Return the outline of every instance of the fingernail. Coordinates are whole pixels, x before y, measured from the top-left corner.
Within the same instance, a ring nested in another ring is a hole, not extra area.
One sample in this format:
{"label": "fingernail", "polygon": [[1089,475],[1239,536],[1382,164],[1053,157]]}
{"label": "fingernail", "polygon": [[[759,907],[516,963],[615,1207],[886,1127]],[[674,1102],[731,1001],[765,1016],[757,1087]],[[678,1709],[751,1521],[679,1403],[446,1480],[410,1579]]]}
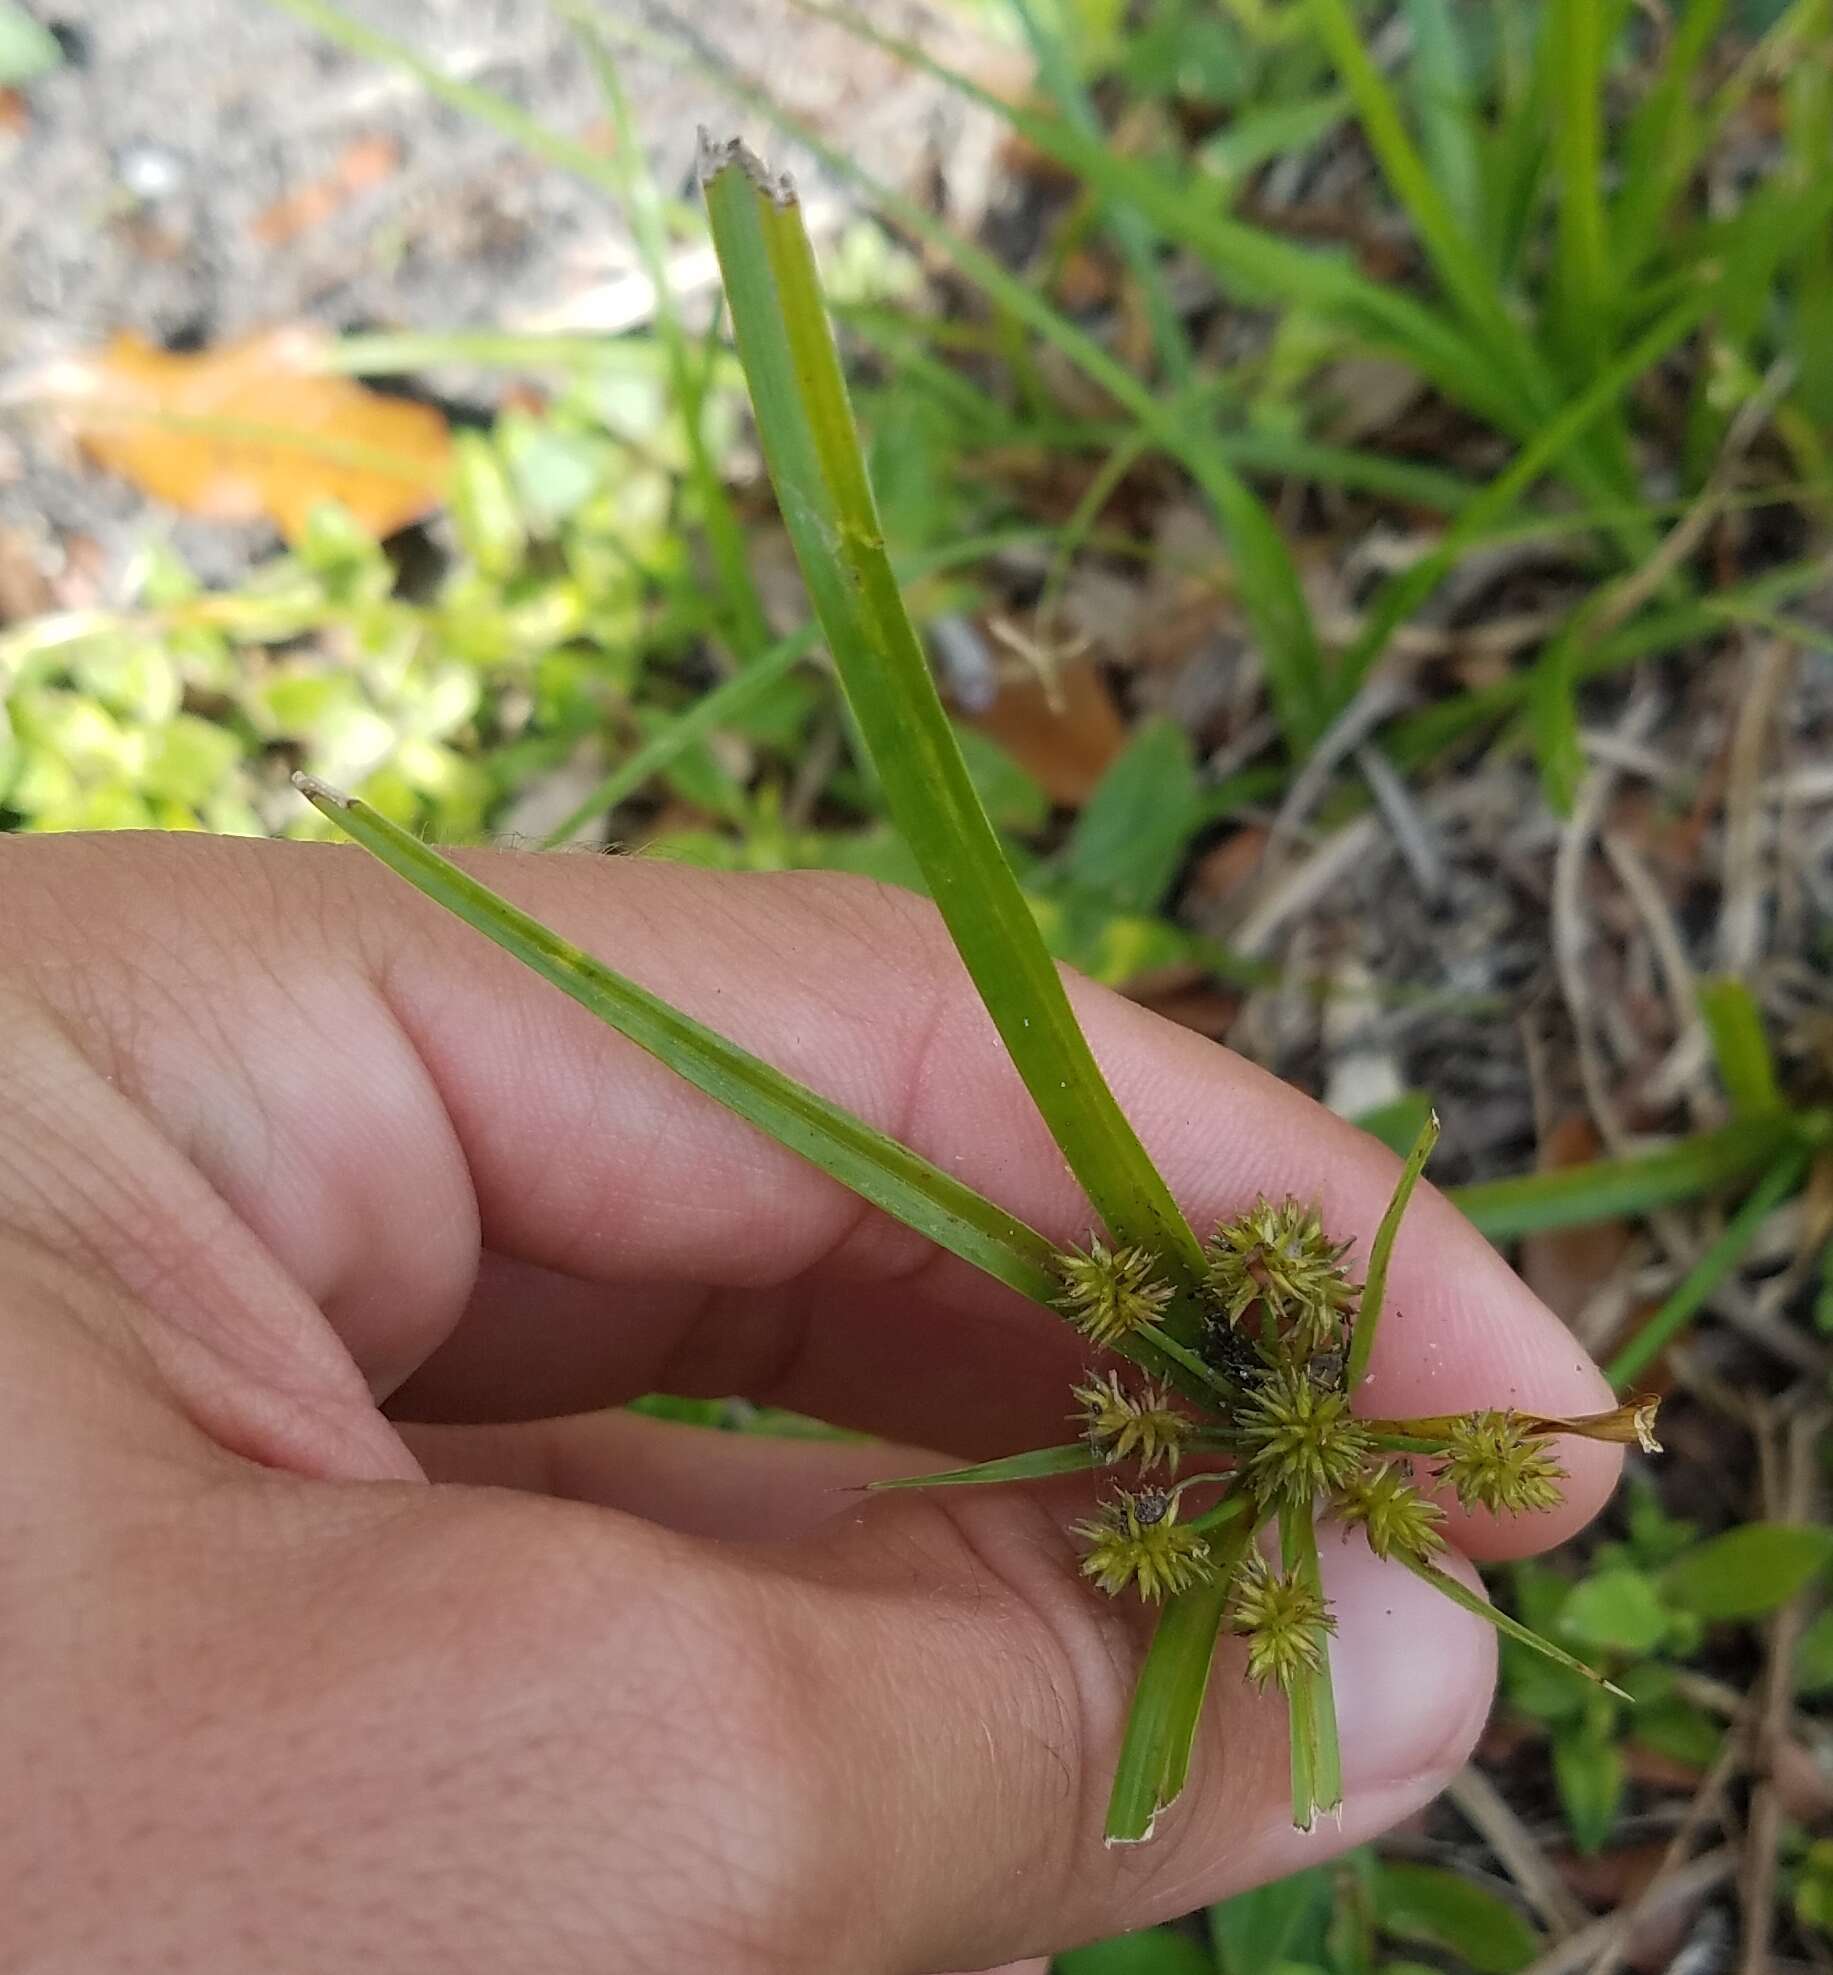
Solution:
{"label": "fingernail", "polygon": [[1327,1527],[1320,1532],[1325,1585],[1338,1621],[1331,1657],[1348,1812],[1360,1794],[1418,1786],[1423,1799],[1462,1767],[1487,1715],[1493,1692],[1496,1660],[1493,1629],[1458,1607],[1398,1563],[1376,1560],[1361,1537]]}

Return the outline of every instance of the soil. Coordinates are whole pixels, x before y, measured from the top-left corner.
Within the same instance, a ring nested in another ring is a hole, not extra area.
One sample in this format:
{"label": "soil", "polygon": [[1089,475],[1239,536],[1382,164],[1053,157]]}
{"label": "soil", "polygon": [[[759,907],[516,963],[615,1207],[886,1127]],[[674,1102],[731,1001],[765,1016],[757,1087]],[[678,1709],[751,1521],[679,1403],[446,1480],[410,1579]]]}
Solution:
{"label": "soil", "polygon": [[[129,328],[167,346],[200,346],[278,322],[312,321],[333,328],[628,328],[631,254],[616,215],[599,191],[525,155],[508,138],[441,102],[400,70],[343,51],[269,0],[26,0],[66,48],[65,66],[29,85],[0,127],[0,380]],[[947,155],[956,182],[989,141],[948,95],[835,26],[793,13],[787,0],[707,0],[692,10],[692,33],[836,144],[869,156],[879,175],[907,179],[928,156]],[[579,40],[552,0],[352,0],[350,11],[462,79],[506,96],[551,129],[592,144],[605,142],[605,108]],[[635,47],[621,69],[663,191],[689,191],[697,125],[744,133],[796,170],[812,203],[834,209],[843,194],[683,59]],[[93,538],[115,564],[153,519],[129,490],[71,468],[15,417],[0,425],[0,523]],[[256,541],[182,525],[173,531],[207,575],[231,581]],[[958,44],[961,34],[901,0],[869,0],[860,11],[886,27]],[[616,0],[599,8],[609,38],[667,27],[663,13]]]}

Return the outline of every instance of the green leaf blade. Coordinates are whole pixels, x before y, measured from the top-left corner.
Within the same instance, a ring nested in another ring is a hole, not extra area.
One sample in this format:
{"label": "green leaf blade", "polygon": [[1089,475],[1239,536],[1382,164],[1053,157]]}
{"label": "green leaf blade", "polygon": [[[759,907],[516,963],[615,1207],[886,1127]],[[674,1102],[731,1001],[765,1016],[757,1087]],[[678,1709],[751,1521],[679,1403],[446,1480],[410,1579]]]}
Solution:
{"label": "green leaf blade", "polygon": [[1749,988],[1736,978],[1720,977],[1701,983],[1698,1002],[1719,1072],[1736,1115],[1745,1118],[1766,1116],[1782,1108],[1783,1100],[1774,1059],[1764,1030],[1761,1013]]}
{"label": "green leaf blade", "polygon": [[1352,1393],[1368,1374],[1381,1316],[1390,1259],[1404,1213],[1439,1136],[1440,1126],[1436,1113],[1428,1112],[1403,1166],[1394,1193],[1378,1227],[1365,1276],[1346,1366],[1347,1387]]}
{"label": "green leaf blade", "polygon": [[1708,1621],[1746,1620],[1767,1615],[1808,1587],[1833,1561],[1833,1530],[1813,1525],[1755,1521],[1698,1544],[1672,1560],[1661,1573],[1660,1589],[1670,1604]]}
{"label": "green leaf blade", "polygon": [[1210,1545],[1216,1572],[1211,1580],[1169,1600],[1164,1607],[1137,1682],[1111,1790],[1104,1836],[1109,1845],[1148,1841],[1160,1813],[1174,1804],[1184,1787],[1232,1579],[1254,1531],[1244,1518]]}
{"label": "green leaf blade", "polygon": [[943,1487],[997,1485],[1046,1479],[1072,1473],[1089,1472],[1105,1463],[1087,1440],[1034,1450],[969,1466],[926,1474],[877,1480],[868,1484],[869,1492],[909,1491]]}
{"label": "green leaf blade", "polygon": [[1377,1918],[1384,1929],[1403,1938],[1427,1943],[1451,1952],[1480,1975],[1513,1975],[1534,1960],[1542,1944],[1534,1928],[1510,1905],[1464,1875],[1438,1866],[1385,1858],[1376,1863],[1374,1891]]}
{"label": "green leaf blade", "polygon": [[1036,1302],[1051,1306],[1058,1289],[1050,1244],[1037,1232],[897,1142],[696,1022],[558,936],[372,808],[301,776],[301,792],[361,845],[427,897],[480,932],[700,1090],[899,1221]]}
{"label": "green leaf blade", "polygon": [[1148,1245],[1192,1283],[1202,1263],[1196,1238],[1116,1103],[1075,1020],[1062,982],[973,786],[888,561],[807,234],[792,192],[737,148],[707,150],[702,176],[738,345],[781,510],[853,713],[884,782],[886,797],[965,965],[1035,1102],[1114,1239]]}
{"label": "green leaf blade", "polygon": [[1404,1556],[1400,1559],[1406,1567],[1453,1603],[1494,1627],[1498,1632],[1622,1699],[1629,1698],[1601,1673],[1520,1622],[1438,1566]]}

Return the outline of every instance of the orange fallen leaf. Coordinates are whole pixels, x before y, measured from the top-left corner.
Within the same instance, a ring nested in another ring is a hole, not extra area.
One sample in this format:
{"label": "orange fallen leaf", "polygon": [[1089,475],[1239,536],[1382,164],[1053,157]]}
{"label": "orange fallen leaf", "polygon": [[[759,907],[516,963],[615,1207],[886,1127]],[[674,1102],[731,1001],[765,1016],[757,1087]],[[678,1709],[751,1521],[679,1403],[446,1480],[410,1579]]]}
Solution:
{"label": "orange fallen leaf", "polygon": [[126,331],[99,353],[57,361],[10,395],[49,404],[66,419],[88,456],[149,494],[191,514],[228,522],[272,521],[289,540],[299,539],[315,506],[335,500],[376,536],[386,536],[438,507],[445,497],[451,441],[444,417],[433,408],[382,395],[318,367],[322,338],[308,329],[283,327],[190,355],[167,352]]}
{"label": "orange fallen leaf", "polygon": [[1028,673],[1003,679],[994,703],[971,722],[1014,757],[1060,806],[1079,808],[1127,741],[1127,729],[1097,669],[1084,661],[1064,665],[1058,678],[1060,711],[1053,707],[1041,681]]}
{"label": "orange fallen leaf", "polygon": [[328,173],[269,204],[254,220],[249,230],[260,245],[282,246],[325,222],[353,198],[389,178],[399,168],[401,153],[399,142],[387,134],[372,134],[352,140]]}

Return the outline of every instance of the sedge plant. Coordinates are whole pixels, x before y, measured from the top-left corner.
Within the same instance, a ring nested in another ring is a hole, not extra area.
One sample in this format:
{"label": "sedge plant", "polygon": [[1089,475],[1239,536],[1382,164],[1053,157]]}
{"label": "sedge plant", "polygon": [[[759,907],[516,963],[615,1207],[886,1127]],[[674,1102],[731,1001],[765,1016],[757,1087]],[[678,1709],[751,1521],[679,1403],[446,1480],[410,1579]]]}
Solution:
{"label": "sedge plant", "polygon": [[1352,1403],[1371,1362],[1397,1228],[1437,1135],[1434,1121],[1420,1133],[1358,1279],[1346,1244],[1301,1200],[1263,1200],[1199,1236],[1151,1162],[1099,1070],[1025,899],[977,796],[891,567],[797,195],[739,144],[702,145],[701,172],[733,330],[770,476],[818,621],[891,810],[1008,1053],[1089,1200],[1091,1228],[1066,1251],[947,1172],[734,1045],[551,932],[369,806],[302,777],[306,797],[384,863],[711,1096],[892,1216],[1074,1326],[1088,1345],[1089,1368],[1068,1399],[1076,1431],[1060,1445],[888,1486],[991,1486],[1071,1473],[1098,1474],[1102,1492],[1077,1530],[1091,1596],[1136,1597],[1160,1610],[1119,1757],[1105,1828],[1110,1843],[1143,1840],[1180,1790],[1219,1642],[1239,1637],[1248,1681],[1284,1694],[1291,1722],[1293,1820],[1304,1828],[1340,1802],[1342,1786],[1328,1647],[1333,1621],[1320,1574],[1318,1521],[1327,1515],[1510,1635],[1582,1673],[1578,1661],[1492,1608],[1441,1568],[1440,1490],[1499,1514],[1544,1509],[1559,1498],[1558,1436],[1651,1441],[1652,1403],[1573,1420],[1496,1409],[1432,1419],[1363,1419]]}

